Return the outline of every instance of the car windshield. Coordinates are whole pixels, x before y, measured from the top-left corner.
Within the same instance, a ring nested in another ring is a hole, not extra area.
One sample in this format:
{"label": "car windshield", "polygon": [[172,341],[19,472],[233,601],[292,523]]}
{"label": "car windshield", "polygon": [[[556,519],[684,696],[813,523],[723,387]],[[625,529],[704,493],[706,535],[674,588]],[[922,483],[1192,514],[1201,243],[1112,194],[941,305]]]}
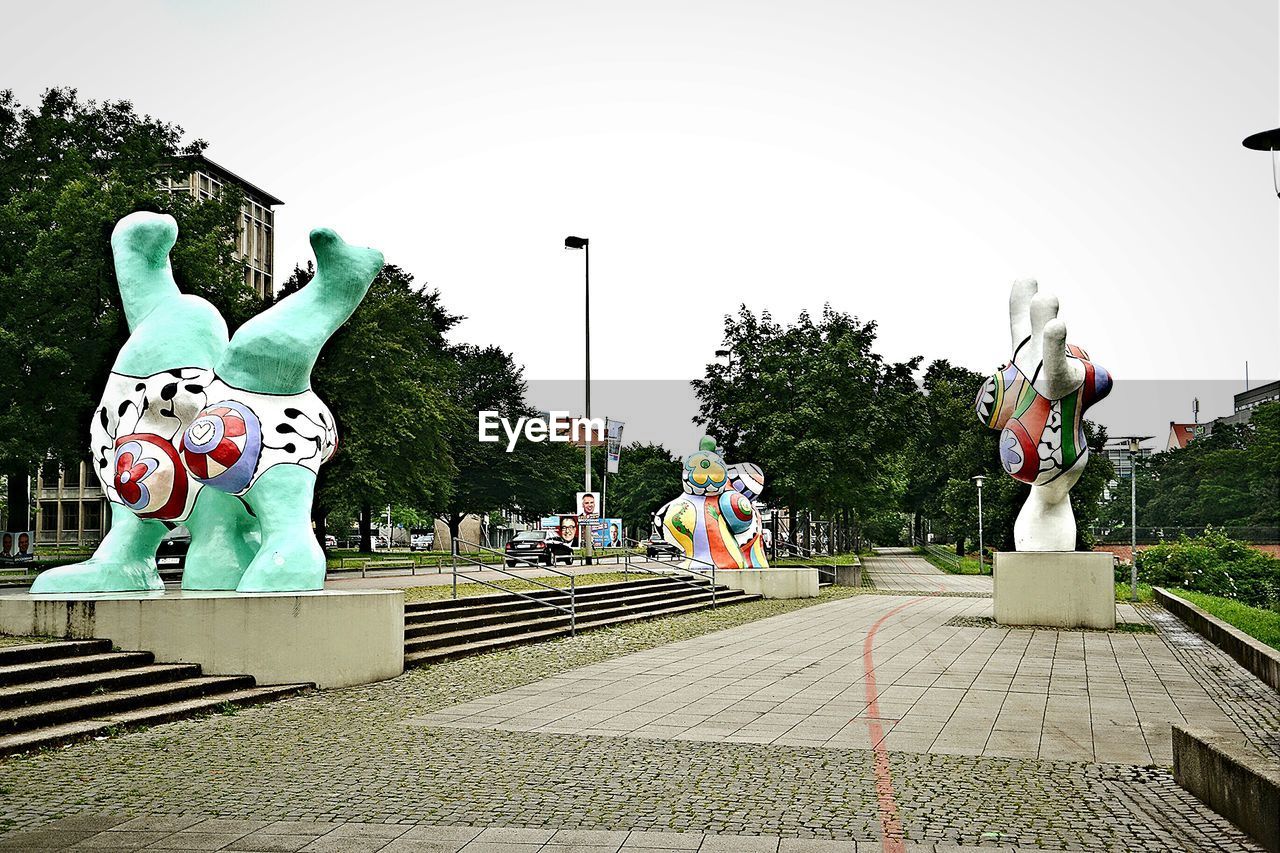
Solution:
{"label": "car windshield", "polygon": [[541,540],[545,539],[547,535],[546,531],[526,531],[518,534],[514,537],[514,541],[528,541]]}

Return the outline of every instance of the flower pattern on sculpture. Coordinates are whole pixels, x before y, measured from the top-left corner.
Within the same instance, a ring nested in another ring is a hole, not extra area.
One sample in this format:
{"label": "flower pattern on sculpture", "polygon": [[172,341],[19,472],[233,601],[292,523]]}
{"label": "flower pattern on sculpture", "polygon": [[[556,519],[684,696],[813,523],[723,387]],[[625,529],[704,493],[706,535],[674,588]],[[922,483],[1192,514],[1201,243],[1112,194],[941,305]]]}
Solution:
{"label": "flower pattern on sculpture", "polygon": [[182,441],[182,456],[193,477],[202,483],[226,492],[237,493],[248,487],[257,466],[262,447],[261,424],[256,414],[249,407],[233,401],[222,401],[201,411],[184,433]]}
{"label": "flower pattern on sculpture", "polygon": [[112,484],[117,495],[129,508],[141,517],[171,520],[182,516],[185,511],[188,493],[186,473],[170,443],[161,436],[144,433],[136,433],[120,437],[116,443]]}

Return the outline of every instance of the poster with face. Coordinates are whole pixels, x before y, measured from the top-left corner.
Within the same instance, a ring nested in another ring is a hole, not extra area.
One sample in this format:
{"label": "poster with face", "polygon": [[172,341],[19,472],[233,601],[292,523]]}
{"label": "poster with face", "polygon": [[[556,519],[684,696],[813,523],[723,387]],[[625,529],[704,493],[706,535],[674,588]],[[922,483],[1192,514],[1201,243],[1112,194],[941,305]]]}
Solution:
{"label": "poster with face", "polygon": [[585,518],[598,518],[600,513],[600,493],[596,492],[578,492],[577,499],[578,515]]}
{"label": "poster with face", "polygon": [[602,548],[622,547],[622,520],[617,518],[599,520],[593,529],[592,534],[596,546]]}
{"label": "poster with face", "polygon": [[563,515],[559,517],[558,535],[562,539],[575,548],[580,547],[579,526],[579,521],[576,515]]}
{"label": "poster with face", "polygon": [[20,531],[18,532],[3,532],[0,536],[0,557],[9,562],[28,562],[34,559],[34,533],[30,531]]}

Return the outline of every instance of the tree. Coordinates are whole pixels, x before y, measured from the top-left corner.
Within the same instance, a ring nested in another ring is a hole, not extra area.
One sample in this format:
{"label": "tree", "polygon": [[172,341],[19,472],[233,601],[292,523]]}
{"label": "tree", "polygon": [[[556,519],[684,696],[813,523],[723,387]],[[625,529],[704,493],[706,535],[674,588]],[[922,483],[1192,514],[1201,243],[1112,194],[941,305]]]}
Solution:
{"label": "tree", "polygon": [[731,460],[754,461],[763,468],[768,486],[765,495],[771,505],[811,511],[833,518],[847,513],[855,521],[897,507],[905,482],[898,456],[909,446],[909,437],[918,419],[919,396],[912,375],[920,360],[889,363],[873,350],[877,326],[825,306],[817,322],[805,311],[792,326],[778,325],[766,311],[757,316],[743,305],[736,316],[725,317],[724,346],[729,352],[728,364],[709,364],[704,378],[693,382],[703,410],[695,420],[715,436]]}
{"label": "tree", "polygon": [[81,101],[74,89],[49,89],[35,110],[24,108],[10,91],[0,91],[0,291],[5,296],[0,302],[0,467],[8,476],[9,527],[26,528],[29,471],[50,457],[64,463],[77,462],[86,454],[89,420],[115,354],[127,335],[109,247],[110,232],[118,219],[135,210],[163,211],[176,217],[182,236],[171,255],[176,280],[184,292],[199,294],[218,308],[233,328],[253,313],[259,303],[232,254],[239,221],[241,195],[230,187],[217,198],[198,202],[185,193],[166,191],[167,179],[183,177],[189,170],[181,158],[203,152],[205,142],[182,143],[182,128],[135,112],[129,101]]}
{"label": "tree", "polygon": [[[323,348],[312,375],[314,389],[331,408],[340,433],[337,454],[320,471],[313,512],[318,537],[323,544],[330,512],[354,512],[359,519],[361,550],[370,550],[375,510],[392,502],[414,507],[435,505],[447,499],[455,470],[446,436],[448,425],[458,417],[446,389],[451,370],[444,335],[458,320],[442,308],[438,291],[416,288],[411,274],[389,263],[375,278],[363,302]],[[310,281],[315,272],[310,262],[305,269],[296,267],[281,289],[281,298],[287,298]]]}

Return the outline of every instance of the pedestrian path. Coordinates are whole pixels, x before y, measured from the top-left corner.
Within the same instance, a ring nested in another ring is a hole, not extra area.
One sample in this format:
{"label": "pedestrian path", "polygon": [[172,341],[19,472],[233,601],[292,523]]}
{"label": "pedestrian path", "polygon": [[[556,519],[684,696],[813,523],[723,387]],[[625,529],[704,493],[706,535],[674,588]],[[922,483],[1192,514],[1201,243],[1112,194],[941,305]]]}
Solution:
{"label": "pedestrian path", "polygon": [[876,589],[892,591],[966,594],[989,596],[993,593],[991,576],[975,575],[956,575],[943,572],[909,548],[883,548],[864,560],[864,569]]}
{"label": "pedestrian path", "polygon": [[905,597],[866,594],[594,665],[407,721],[418,726],[857,749],[886,748],[894,751],[1147,765],[1172,763],[1170,723],[1183,721],[1217,730],[1236,726],[1157,634],[1086,632],[956,626],[957,617],[991,617],[991,601],[964,597]]}

